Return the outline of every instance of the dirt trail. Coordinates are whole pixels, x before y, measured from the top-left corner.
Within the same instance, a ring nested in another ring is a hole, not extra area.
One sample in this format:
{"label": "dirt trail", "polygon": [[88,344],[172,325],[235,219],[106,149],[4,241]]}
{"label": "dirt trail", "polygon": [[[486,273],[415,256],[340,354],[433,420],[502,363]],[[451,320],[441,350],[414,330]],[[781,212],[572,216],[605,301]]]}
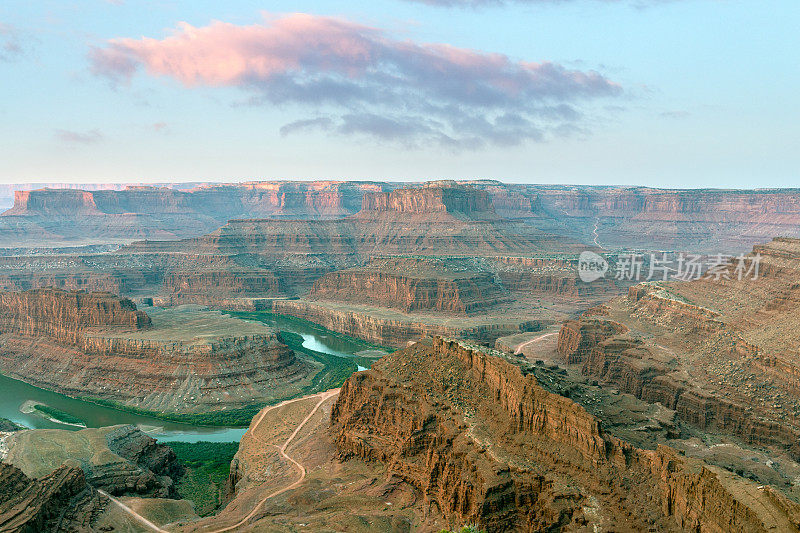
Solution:
{"label": "dirt trail", "polygon": [[535,343],[540,341],[545,338],[556,335],[558,335],[558,332],[552,332],[540,336],[525,342],[525,343],[519,345],[513,354],[517,355],[521,354],[523,349],[528,346]]}
{"label": "dirt trail", "polygon": [[598,232],[599,224],[599,219],[595,222],[593,230],[594,243],[597,247],[602,248],[604,247],[598,242],[599,236]]}
{"label": "dirt trail", "polygon": [[101,489],[97,489],[99,493],[108,498],[114,503],[137,520],[149,528],[160,533],[169,533],[168,531],[161,528],[144,517],[120,501]]}
{"label": "dirt trail", "polygon": [[341,389],[332,389],[312,396],[290,400],[264,410],[256,422],[251,429],[253,437],[257,440],[261,440],[256,434],[256,430],[266,414],[273,409],[289,403],[314,397],[319,397],[319,400],[312,410],[295,429],[289,437],[280,448],[278,448],[280,455],[297,467],[301,474],[300,478],[291,484],[268,495],[259,502],[250,513],[234,525],[223,528],[210,531],[210,533],[221,533],[233,530],[243,525],[248,521],[256,514],[263,504],[272,498],[299,486],[306,477],[306,468],[296,460],[284,452],[302,428],[312,417],[323,403],[330,398],[338,394]]}
{"label": "dirt trail", "polygon": [[[262,505],[272,498],[299,486],[306,477],[306,468],[295,459],[286,454],[286,450],[302,428],[312,417],[325,401],[339,394],[339,388],[312,395],[288,400],[267,408],[263,410],[250,430],[253,437],[269,446],[276,446],[260,440],[256,432],[267,413],[273,410],[292,403],[318,397],[319,400],[310,413],[298,425],[293,432],[278,450],[281,456],[289,461],[299,470],[301,475],[299,479],[284,488],[274,491],[258,502],[251,512],[234,525],[219,529],[212,530],[208,533],[221,533],[233,530],[243,525],[255,515]],[[106,492],[98,489],[97,490],[137,520],[151,529],[159,533],[170,533],[169,531],[161,528]]]}

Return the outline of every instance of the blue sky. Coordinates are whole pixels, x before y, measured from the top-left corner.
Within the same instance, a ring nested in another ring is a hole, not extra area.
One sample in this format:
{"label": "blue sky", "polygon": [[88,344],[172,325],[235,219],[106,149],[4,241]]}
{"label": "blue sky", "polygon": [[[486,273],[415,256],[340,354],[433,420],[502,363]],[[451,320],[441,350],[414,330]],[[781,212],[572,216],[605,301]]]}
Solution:
{"label": "blue sky", "polygon": [[[0,6],[0,182],[184,181],[319,178],[401,180],[475,177],[534,183],[626,184],[668,187],[800,187],[800,60],[800,4],[797,0],[749,1],[723,0],[521,0],[467,7],[430,5],[406,0],[256,2],[252,1],[5,0]],[[216,55],[248,64],[232,74]],[[190,24],[197,37],[190,40],[181,22]],[[185,67],[206,64],[188,75]],[[309,41],[318,47],[302,53]]]}

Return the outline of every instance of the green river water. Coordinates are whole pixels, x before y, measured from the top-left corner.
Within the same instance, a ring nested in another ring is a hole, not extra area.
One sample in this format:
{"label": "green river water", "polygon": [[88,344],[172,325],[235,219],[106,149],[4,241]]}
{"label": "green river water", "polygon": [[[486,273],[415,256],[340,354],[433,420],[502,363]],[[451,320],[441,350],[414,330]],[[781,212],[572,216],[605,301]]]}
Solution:
{"label": "green river water", "polygon": [[[22,413],[23,406],[32,402],[44,404],[74,416],[86,422],[88,427],[99,427],[120,424],[136,424],[159,441],[179,441],[190,442],[203,441],[230,442],[239,440],[247,429],[239,427],[207,427],[171,422],[118,410],[37,388],[22,382],[0,375],[0,416],[30,428],[40,428],[77,430],[82,428],[54,421],[35,413]],[[303,347],[308,349],[341,357],[353,357],[358,352],[375,347],[360,340],[331,332],[313,324],[290,317],[260,313],[258,319],[282,331],[292,332],[303,336]],[[359,364],[359,370],[365,369]]]}

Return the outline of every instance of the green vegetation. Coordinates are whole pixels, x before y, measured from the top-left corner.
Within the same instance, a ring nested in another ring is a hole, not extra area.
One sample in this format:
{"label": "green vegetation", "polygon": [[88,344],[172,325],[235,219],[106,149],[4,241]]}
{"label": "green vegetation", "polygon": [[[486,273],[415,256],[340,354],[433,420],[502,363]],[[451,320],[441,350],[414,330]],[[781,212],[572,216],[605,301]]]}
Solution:
{"label": "green vegetation", "polygon": [[0,418],[0,432],[11,432],[20,430],[25,428],[9,420],[4,418]]}
{"label": "green vegetation", "polygon": [[195,510],[199,516],[207,516],[213,514],[221,507],[231,462],[238,449],[238,443],[232,442],[223,443],[219,442],[203,442],[194,443],[182,442],[170,442],[166,443],[174,450],[179,461],[186,468],[185,473],[178,482],[176,488],[182,497],[191,501],[195,504]]}
{"label": "green vegetation", "polygon": [[42,404],[37,404],[33,406],[35,410],[48,417],[63,423],[86,426],[86,422],[83,420],[58,409]]}
{"label": "green vegetation", "polygon": [[[377,344],[328,329],[321,325],[303,318],[286,315],[277,314],[267,311],[257,311],[253,312],[237,311],[224,311],[234,317],[250,320],[257,320],[268,324],[277,320],[282,320],[294,322],[316,332],[321,336],[325,336],[338,339],[359,345],[365,350],[371,349],[384,351],[390,353],[396,351],[396,348],[384,346]],[[279,330],[281,326],[276,326]]]}
{"label": "green vegetation", "polygon": [[[237,409],[204,413],[168,413],[143,409],[131,406],[127,406],[111,400],[89,397],[80,399],[121,411],[164,420],[198,426],[216,427],[221,426],[244,427],[249,426],[252,419],[265,405],[255,404]],[[273,403],[278,403],[291,397],[276,399]]]}

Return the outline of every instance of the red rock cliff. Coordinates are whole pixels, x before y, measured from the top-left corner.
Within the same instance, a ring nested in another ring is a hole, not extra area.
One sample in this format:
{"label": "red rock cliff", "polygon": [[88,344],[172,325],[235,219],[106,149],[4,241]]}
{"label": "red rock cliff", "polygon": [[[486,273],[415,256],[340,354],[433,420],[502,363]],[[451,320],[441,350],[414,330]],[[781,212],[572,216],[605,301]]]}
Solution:
{"label": "red rock cliff", "polygon": [[78,343],[82,338],[82,329],[88,327],[111,326],[123,326],[137,330],[146,329],[152,324],[146,313],[137,310],[135,304],[128,299],[120,298],[108,293],[91,293],[80,291],[71,292],[55,289],[35,289],[27,292],[0,293],[0,332],[11,332],[29,336],[48,336],[60,342]]}
{"label": "red rock cliff", "polygon": [[538,531],[598,526],[595,513],[607,516],[620,530],[767,531],[777,524],[789,531],[798,531],[798,505],[727,472],[684,458],[664,446],[654,451],[641,450],[603,432],[600,422],[571,400],[544,390],[533,375],[502,359],[497,352],[436,337],[429,345],[417,344],[385,358],[371,370],[355,374],[344,384],[330,419],[340,454],[384,463],[390,474],[398,475],[419,490],[430,512],[439,512],[454,524],[477,523],[491,531]]}

